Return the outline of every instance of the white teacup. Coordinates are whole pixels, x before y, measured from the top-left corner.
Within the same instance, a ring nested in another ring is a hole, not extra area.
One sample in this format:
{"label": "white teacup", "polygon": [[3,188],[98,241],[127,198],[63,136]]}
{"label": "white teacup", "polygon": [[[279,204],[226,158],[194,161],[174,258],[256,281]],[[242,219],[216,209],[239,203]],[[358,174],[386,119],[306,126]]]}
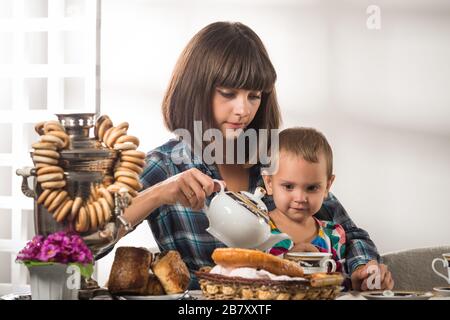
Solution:
{"label": "white teacup", "polygon": [[[450,253],[444,253],[446,254],[442,254],[443,258],[444,259],[439,258],[435,258],[432,263],[432,268],[435,273],[446,280],[449,285],[450,283]],[[436,262],[441,262],[447,271],[448,276],[446,276],[438,271],[436,270],[435,266]]]}
{"label": "white teacup", "polygon": [[298,262],[303,269],[305,274],[310,274],[320,272],[336,272],[336,262],[332,258],[332,253],[314,252],[289,252],[284,255],[285,259],[293,261]]}

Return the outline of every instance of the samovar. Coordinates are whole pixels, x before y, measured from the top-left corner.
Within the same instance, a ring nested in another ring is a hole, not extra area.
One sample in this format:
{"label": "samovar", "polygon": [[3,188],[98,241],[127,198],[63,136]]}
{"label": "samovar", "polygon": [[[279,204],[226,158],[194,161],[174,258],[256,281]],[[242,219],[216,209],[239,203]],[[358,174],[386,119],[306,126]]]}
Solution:
{"label": "samovar", "polygon": [[[88,199],[92,187],[102,183],[105,176],[112,176],[117,154],[116,150],[105,147],[90,134],[95,122],[95,113],[79,113],[75,114],[55,114],[70,138],[70,147],[60,151],[59,167],[63,168],[66,185],[65,189],[72,198],[81,196],[84,201]],[[119,234],[128,232],[132,229],[128,222],[123,218],[124,209],[128,206],[130,198],[125,188],[114,193],[114,206],[111,220],[99,230],[91,230],[80,234],[96,259],[106,253],[119,239]],[[34,198],[34,226],[36,234],[45,236],[58,231],[68,231],[75,232],[73,225],[67,221],[58,223],[42,204],[37,204],[37,199],[43,191],[37,181],[36,169],[32,167],[25,167],[17,170],[16,174],[23,177],[22,186],[22,192],[28,197]],[[30,188],[28,183],[30,178],[33,188]]]}

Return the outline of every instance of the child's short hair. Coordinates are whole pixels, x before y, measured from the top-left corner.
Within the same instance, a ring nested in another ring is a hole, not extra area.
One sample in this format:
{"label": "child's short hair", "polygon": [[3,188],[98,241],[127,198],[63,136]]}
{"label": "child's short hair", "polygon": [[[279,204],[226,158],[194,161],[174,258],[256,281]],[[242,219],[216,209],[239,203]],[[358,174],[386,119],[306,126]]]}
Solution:
{"label": "child's short hair", "polygon": [[333,155],[332,150],[325,136],[320,132],[313,128],[299,127],[293,127],[281,131],[279,135],[279,147],[280,153],[282,150],[300,156],[309,162],[316,163],[320,160],[318,158],[321,151],[324,155],[326,160],[327,170],[327,177],[331,178],[333,171]]}

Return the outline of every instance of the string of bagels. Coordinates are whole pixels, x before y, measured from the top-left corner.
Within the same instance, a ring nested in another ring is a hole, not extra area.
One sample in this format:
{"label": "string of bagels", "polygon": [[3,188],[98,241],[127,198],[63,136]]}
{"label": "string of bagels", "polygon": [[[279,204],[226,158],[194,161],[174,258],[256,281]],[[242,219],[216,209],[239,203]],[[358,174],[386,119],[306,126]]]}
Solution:
{"label": "string of bagels", "polygon": [[94,130],[95,137],[103,146],[118,152],[119,156],[114,169],[114,176],[106,175],[101,183],[91,184],[89,197],[85,199],[78,195],[72,198],[65,189],[67,184],[65,178],[63,169],[59,164],[62,150],[68,149],[70,144],[70,138],[61,124],[54,120],[37,123],[34,128],[40,136],[40,140],[32,144],[32,158],[36,168],[37,182],[43,191],[37,199],[37,203],[44,206],[57,222],[61,223],[67,220],[72,225],[74,230],[80,233],[101,229],[113,217],[114,203],[114,194],[123,188],[127,190],[131,200],[143,188],[139,180],[139,176],[142,172],[145,165],[145,153],[137,150],[140,141],[137,137],[127,134],[129,126],[128,122],[123,122],[116,126],[106,114],[97,119]]}

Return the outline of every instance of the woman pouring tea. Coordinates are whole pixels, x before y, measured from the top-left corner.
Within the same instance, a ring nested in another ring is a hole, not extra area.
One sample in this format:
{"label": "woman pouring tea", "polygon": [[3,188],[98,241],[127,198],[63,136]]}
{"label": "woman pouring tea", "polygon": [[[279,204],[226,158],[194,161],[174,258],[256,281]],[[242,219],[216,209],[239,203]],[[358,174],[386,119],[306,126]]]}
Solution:
{"label": "woman pouring tea", "polygon": [[[124,217],[133,226],[147,219],[160,250],[177,250],[190,269],[192,277],[190,288],[199,287],[192,273],[204,266],[212,264],[211,255],[214,249],[226,246],[206,231],[209,225],[208,220],[202,209],[211,194],[220,190],[219,185],[214,183],[213,179],[222,180],[229,191],[247,191],[251,193],[264,185],[260,170],[260,163],[250,164],[249,159],[257,159],[260,149],[251,149],[244,156],[245,162],[237,161],[238,137],[249,130],[267,129],[267,133],[280,127],[281,117],[275,90],[276,72],[261,40],[255,32],[242,23],[216,22],[205,27],[192,38],[181,54],[174,70],[162,103],[163,118],[166,127],[177,136],[147,153],[146,167],[141,175],[143,189],[126,210]],[[325,214],[327,219],[342,224],[347,234],[348,246],[346,261],[348,270],[352,277],[354,289],[367,289],[367,264],[378,264],[380,257],[374,244],[364,230],[357,228],[337,199],[331,196],[324,201],[320,214]],[[215,150],[215,162],[208,161],[203,155],[208,153],[207,146],[198,135],[199,125],[202,132],[213,132],[215,145],[226,146]],[[270,197],[263,197],[270,211],[274,207]],[[383,267],[383,280],[389,272]],[[197,139],[188,139],[197,135]],[[387,284],[382,282],[382,288]]]}

